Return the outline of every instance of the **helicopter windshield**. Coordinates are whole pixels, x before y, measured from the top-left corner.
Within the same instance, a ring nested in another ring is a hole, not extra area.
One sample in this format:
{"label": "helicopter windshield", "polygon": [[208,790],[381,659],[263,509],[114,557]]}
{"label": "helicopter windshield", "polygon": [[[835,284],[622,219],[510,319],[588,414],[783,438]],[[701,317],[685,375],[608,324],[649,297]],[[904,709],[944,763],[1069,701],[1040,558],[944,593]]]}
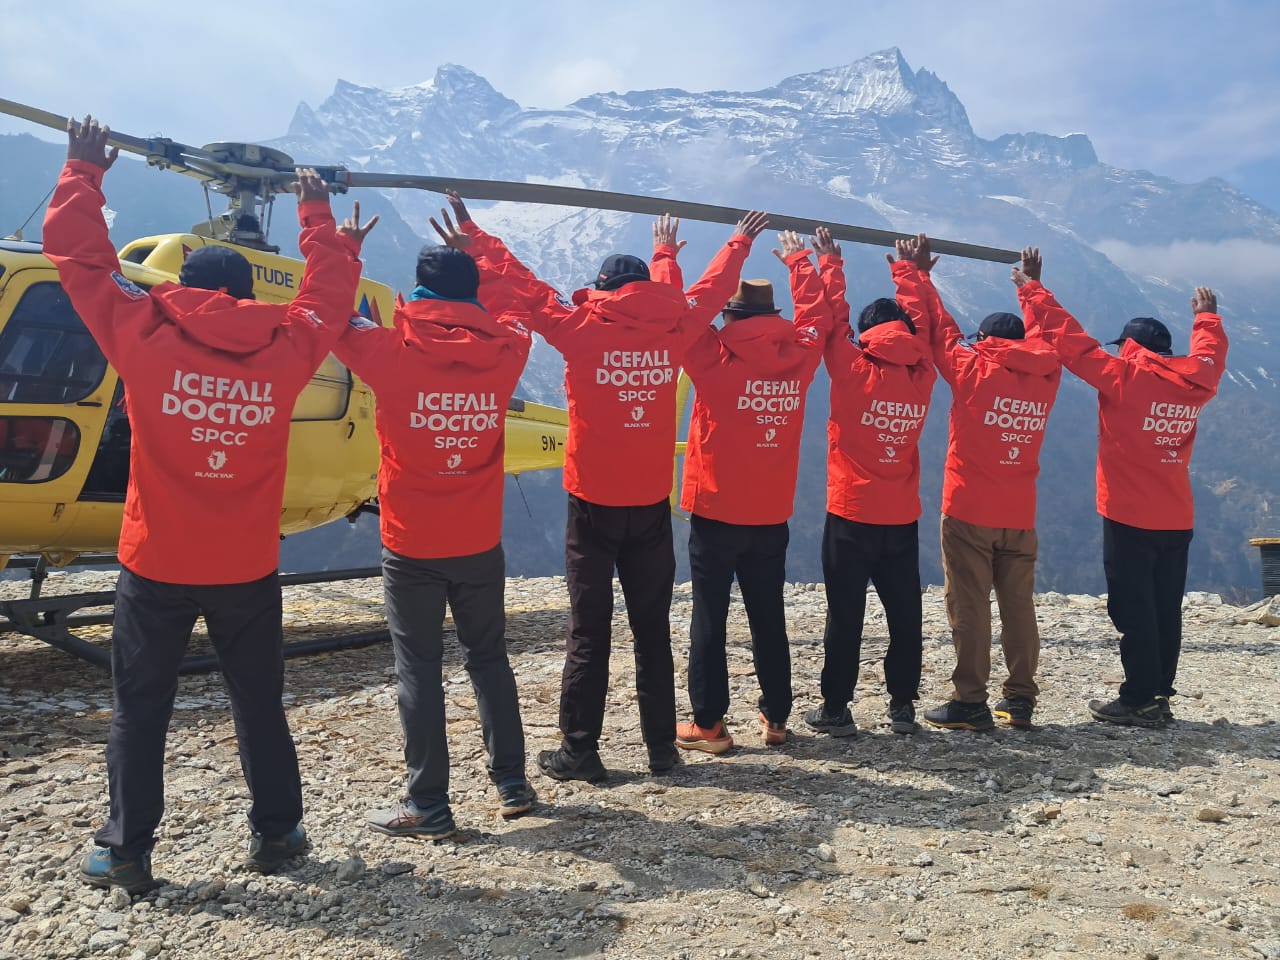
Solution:
{"label": "helicopter windshield", "polygon": [[89,395],[101,382],[107,366],[105,358],[74,310],[65,292],[57,282],[36,282],[23,292],[0,336],[0,403],[73,403]]}

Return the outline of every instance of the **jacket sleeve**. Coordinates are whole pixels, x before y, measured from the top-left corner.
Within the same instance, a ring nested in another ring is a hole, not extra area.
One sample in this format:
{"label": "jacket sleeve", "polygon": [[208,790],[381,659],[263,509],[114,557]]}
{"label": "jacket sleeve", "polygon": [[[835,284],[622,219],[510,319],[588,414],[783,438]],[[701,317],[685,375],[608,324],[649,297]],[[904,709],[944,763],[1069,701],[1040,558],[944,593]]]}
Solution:
{"label": "jacket sleeve", "polygon": [[124,277],[101,210],[106,202],[101,189],[104,169],[88,161],[68,160],[52,195],[43,226],[43,253],[56,265],[60,281],[81,319],[109,361],[127,382],[136,363],[142,363],[136,347],[165,321],[147,293]]}
{"label": "jacket sleeve", "polygon": [[398,346],[403,339],[397,329],[384,327],[362,317],[352,317],[341,337],[333,347],[333,352],[341,362],[368,384],[376,393],[387,378],[394,375],[394,368]]}
{"label": "jacket sleeve", "polygon": [[661,244],[655,248],[650,264],[651,280],[671,285],[683,290],[683,274],[677,259],[677,247],[669,244]]}
{"label": "jacket sleeve", "polygon": [[554,338],[556,329],[573,311],[573,307],[549,284],[541,280],[509,250],[501,239],[487,233],[472,220],[459,225],[473,240],[469,251],[477,263],[481,277],[480,301],[495,315],[518,316],[527,326],[550,340]]}
{"label": "jacket sleeve", "polygon": [[[936,308],[932,300],[938,296],[930,281],[926,286],[926,277],[913,261],[899,260],[891,265],[891,275],[895,285],[896,299],[917,328],[917,334],[931,350],[934,337],[933,310],[941,308],[940,298]],[[954,323],[949,314],[947,319]]]}
{"label": "jacket sleeve", "polygon": [[283,331],[304,357],[307,377],[315,371],[347,329],[352,315],[361,272],[360,247],[353,239],[339,233],[327,199],[300,203],[297,208],[300,226],[299,247],[306,261],[303,277],[297,294],[288,306]]}
{"label": "jacket sleeve", "polygon": [[1123,360],[1108,353],[1097,340],[1089,335],[1072,315],[1059,305],[1053,294],[1036,281],[1030,281],[1018,289],[1018,295],[1024,311],[1024,327],[1028,337],[1039,336],[1057,352],[1063,363],[1072,373],[1101,392],[1112,392],[1120,387],[1126,365]]}
{"label": "jacket sleeve", "polygon": [[944,305],[930,275],[920,272],[917,267],[915,271],[920,292],[930,321],[926,335],[934,357],[935,365],[942,376],[954,390],[958,384],[974,367],[976,356],[968,347],[959,326]]}
{"label": "jacket sleeve", "polygon": [[738,286],[742,268],[751,250],[752,240],[743,234],[735,233],[719,250],[702,275],[685,293],[688,304],[688,310],[681,326],[689,338],[698,338],[722,310]]}
{"label": "jacket sleeve", "polygon": [[791,292],[795,311],[795,323],[798,339],[814,346],[815,362],[819,358],[831,332],[833,324],[833,314],[822,282],[807,251],[792,253],[786,260],[789,271]]}
{"label": "jacket sleeve", "polygon": [[1204,372],[1199,379],[1215,391],[1226,370],[1226,361],[1228,349],[1228,342],[1221,316],[1208,313],[1196,314],[1191,334],[1190,347],[1190,356],[1202,359]]}

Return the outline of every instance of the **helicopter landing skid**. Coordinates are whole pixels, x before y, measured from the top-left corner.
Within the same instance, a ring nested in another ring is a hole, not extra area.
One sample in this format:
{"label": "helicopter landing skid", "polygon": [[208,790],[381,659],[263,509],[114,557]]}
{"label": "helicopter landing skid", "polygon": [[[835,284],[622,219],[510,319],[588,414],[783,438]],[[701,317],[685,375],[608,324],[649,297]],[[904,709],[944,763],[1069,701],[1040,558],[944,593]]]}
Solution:
{"label": "helicopter landing skid", "polygon": [[[114,612],[77,615],[77,611],[96,608],[113,608],[115,600],[115,590],[41,597],[38,584],[42,579],[34,570],[32,596],[27,599],[0,601],[0,633],[13,632],[37,639],[85,661],[109,670],[111,666],[110,648],[81,638],[71,632],[73,628],[113,623]],[[388,641],[391,636],[386,629],[351,634],[314,638],[283,643],[284,657],[291,658],[368,646]],[[281,586],[322,583],[382,576],[380,566],[308,573],[282,574],[279,578]],[[217,657],[212,655],[186,656],[178,670],[183,674],[210,672],[218,668]]]}

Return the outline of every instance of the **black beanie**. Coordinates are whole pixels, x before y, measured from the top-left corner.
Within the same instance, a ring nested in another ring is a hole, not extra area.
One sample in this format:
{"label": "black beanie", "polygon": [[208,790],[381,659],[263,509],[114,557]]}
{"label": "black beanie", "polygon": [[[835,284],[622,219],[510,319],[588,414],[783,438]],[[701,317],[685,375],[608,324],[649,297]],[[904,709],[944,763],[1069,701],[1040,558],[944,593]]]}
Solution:
{"label": "black beanie", "polygon": [[240,300],[253,299],[253,270],[251,264],[243,255],[227,246],[211,245],[195,249],[187,256],[179,274],[179,281],[183,286],[211,290],[225,290],[228,295]]}
{"label": "black beanie", "polygon": [[859,333],[865,332],[873,327],[886,322],[900,321],[906,324],[912,334],[916,333],[915,325],[907,314],[894,298],[878,298],[863,309],[858,319],[857,328]]}
{"label": "black beanie", "polygon": [[476,298],[479,284],[478,268],[473,258],[462,250],[442,245],[425,246],[419,253],[416,270],[416,282],[442,298],[453,300],[467,300]]}

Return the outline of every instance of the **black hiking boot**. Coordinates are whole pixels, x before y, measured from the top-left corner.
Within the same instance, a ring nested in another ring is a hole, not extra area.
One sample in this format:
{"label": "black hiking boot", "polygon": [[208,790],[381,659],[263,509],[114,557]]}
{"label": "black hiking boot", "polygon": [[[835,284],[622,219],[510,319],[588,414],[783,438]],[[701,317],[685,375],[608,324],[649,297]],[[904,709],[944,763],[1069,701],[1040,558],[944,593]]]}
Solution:
{"label": "black hiking boot", "polygon": [[933,726],[948,729],[961,729],[975,731],[983,731],[992,730],[995,725],[991,712],[986,703],[967,703],[950,700],[924,713],[924,719]]}
{"label": "black hiking boot", "polygon": [[1005,698],[997,702],[992,708],[993,715],[1003,720],[1011,727],[1018,729],[1031,729],[1034,704],[1031,700],[1020,698]]}
{"label": "black hiking boot", "polygon": [[571,753],[563,746],[555,750],[541,751],[538,756],[538,766],[547,776],[560,781],[580,780],[595,784],[604,782],[608,776],[597,751],[593,750],[579,755]]}
{"label": "black hiking boot", "polygon": [[1161,706],[1155,698],[1138,705],[1131,704],[1118,697],[1111,701],[1091,700],[1088,704],[1088,710],[1095,720],[1128,726],[1155,728],[1164,726],[1166,722]]}

